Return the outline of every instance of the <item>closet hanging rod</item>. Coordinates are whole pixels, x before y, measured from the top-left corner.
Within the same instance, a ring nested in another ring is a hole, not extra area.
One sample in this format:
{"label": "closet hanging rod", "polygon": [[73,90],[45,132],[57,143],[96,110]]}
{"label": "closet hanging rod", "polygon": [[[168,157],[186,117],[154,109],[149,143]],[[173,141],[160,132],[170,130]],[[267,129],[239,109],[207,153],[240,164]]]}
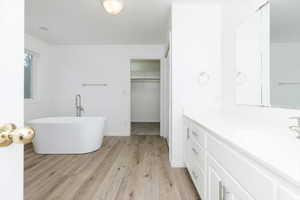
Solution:
{"label": "closet hanging rod", "polygon": [[92,86],[101,86],[105,87],[108,85],[104,83],[105,84],[95,83],[88,83],[90,84],[86,83],[83,83],[82,85],[83,87]]}

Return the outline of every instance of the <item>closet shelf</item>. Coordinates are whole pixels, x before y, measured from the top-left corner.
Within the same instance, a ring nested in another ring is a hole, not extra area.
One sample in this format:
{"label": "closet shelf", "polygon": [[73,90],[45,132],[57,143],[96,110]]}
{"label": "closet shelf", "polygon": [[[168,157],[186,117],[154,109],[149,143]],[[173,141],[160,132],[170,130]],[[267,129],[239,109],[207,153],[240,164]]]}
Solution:
{"label": "closet shelf", "polygon": [[158,78],[133,78],[135,79],[131,78],[131,81],[160,81],[160,79]]}

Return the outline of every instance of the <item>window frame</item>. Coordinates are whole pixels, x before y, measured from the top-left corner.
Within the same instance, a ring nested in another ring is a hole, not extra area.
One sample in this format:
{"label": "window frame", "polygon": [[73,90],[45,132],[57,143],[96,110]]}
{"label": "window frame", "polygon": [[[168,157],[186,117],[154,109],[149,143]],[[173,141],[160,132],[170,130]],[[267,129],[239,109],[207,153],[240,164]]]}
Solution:
{"label": "window frame", "polygon": [[[40,54],[36,52],[26,48],[24,50],[24,54],[27,53],[32,55],[33,56],[33,60],[31,68],[31,98],[25,98],[25,95],[23,95],[24,100],[25,104],[28,103],[37,103],[39,99],[38,97],[37,86],[37,69],[38,71],[37,65]],[[24,74],[24,78],[25,78],[25,74],[23,73]],[[25,85],[24,86],[25,88]]]}

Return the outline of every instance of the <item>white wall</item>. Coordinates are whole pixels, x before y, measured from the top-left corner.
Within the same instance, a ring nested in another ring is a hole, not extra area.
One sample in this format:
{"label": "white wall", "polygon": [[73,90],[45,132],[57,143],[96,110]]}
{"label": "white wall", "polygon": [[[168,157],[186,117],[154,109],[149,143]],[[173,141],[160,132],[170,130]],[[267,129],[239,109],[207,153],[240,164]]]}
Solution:
{"label": "white wall", "polygon": [[[182,166],[184,158],[183,142],[184,140],[182,132],[183,130],[183,108],[197,110],[203,112],[211,107],[218,107],[221,103],[221,54],[221,6],[217,4],[190,3],[192,4],[175,3],[172,7],[172,95],[172,135],[171,144],[172,148],[171,157],[172,166]],[[205,84],[200,84],[199,79],[200,72],[206,72],[210,77],[209,83]]]}
{"label": "white wall", "polygon": [[25,100],[25,107],[24,105],[25,113],[25,122],[35,118],[46,117],[51,115],[51,109],[49,106],[49,102],[51,102],[51,97],[49,94],[49,87],[51,83],[51,77],[48,76],[50,69],[49,70],[50,45],[45,42],[35,38],[29,35],[25,34],[25,48],[38,54],[37,58],[36,56],[37,61],[34,66],[33,79],[34,87],[33,91],[34,95],[34,101],[29,100]]}
{"label": "white wall", "polygon": [[300,49],[300,43],[271,43],[270,57],[271,61],[271,77],[270,75],[271,81],[271,105],[276,107],[299,108],[300,110],[300,90],[299,85],[279,85],[278,82],[300,82],[300,59],[299,55]]}
{"label": "white wall", "polygon": [[[111,45],[50,45],[45,42],[26,34],[25,39],[25,48],[37,53],[39,55],[35,71],[35,87],[36,97],[34,101],[25,101],[25,120],[28,121],[35,118],[57,116],[75,116],[74,100],[75,94],[81,94],[83,99],[83,105],[85,109],[84,115],[91,116],[105,116],[107,119],[107,124],[106,135],[130,135],[130,106],[131,108],[130,99],[131,88],[130,77],[130,59],[156,59],[160,60],[164,54],[164,50],[163,46],[157,45],[129,45],[125,46]],[[142,85],[150,90],[154,92],[153,88],[158,88],[158,93],[153,96],[149,93],[149,98],[153,98],[153,104],[159,105],[159,84]],[[82,83],[107,83],[108,87],[82,87]],[[159,121],[159,111],[155,110],[149,117],[148,121]]]}
{"label": "white wall", "polygon": [[236,32],[238,25],[242,22],[243,18],[250,14],[252,11],[250,4],[250,0],[248,0],[248,4],[246,1],[233,0],[229,0],[223,3],[223,22],[222,45],[222,60],[223,76],[222,74],[223,79],[222,83],[223,99],[223,103],[225,107],[233,107],[235,104],[235,91],[236,61],[235,49],[236,45]]}
{"label": "white wall", "polygon": [[[117,135],[126,136],[130,135],[130,59],[161,59],[164,53],[162,45],[151,45],[141,46],[135,45],[129,46],[107,45],[61,45],[51,47],[51,56],[50,67],[51,71],[48,75],[51,80],[51,88],[47,96],[51,96],[52,100],[49,105],[56,116],[74,116],[75,112],[74,103],[74,98],[76,94],[81,94],[85,111],[84,115],[91,116],[103,116],[107,118],[107,124],[106,135]],[[108,87],[82,87],[82,83],[105,83]]]}

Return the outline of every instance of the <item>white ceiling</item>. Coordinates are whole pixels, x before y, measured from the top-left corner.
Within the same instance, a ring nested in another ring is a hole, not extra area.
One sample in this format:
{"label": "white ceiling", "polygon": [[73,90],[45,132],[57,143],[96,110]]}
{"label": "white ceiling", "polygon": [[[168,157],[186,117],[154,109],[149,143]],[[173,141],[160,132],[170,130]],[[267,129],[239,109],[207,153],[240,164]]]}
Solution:
{"label": "white ceiling", "polygon": [[[25,32],[52,43],[75,44],[160,44],[164,41],[167,29],[170,6],[172,0],[124,0],[125,7],[122,13],[117,16],[111,16],[106,13],[103,8],[100,0],[25,0]],[[41,31],[40,28],[42,26],[48,27],[49,31]]]}
{"label": "white ceiling", "polygon": [[[25,32],[39,38],[55,44],[160,44],[164,43],[167,35],[168,23],[168,18],[170,14],[170,7],[172,2],[177,1],[182,2],[219,1],[217,0],[124,0],[125,7],[122,13],[116,16],[110,16],[104,10],[101,4],[101,0],[25,0]],[[300,0],[271,0],[271,37],[273,42],[300,42]],[[49,31],[42,31],[39,27],[47,27]]]}
{"label": "white ceiling", "polygon": [[[171,3],[175,1],[182,2],[210,2],[219,0],[124,0],[124,9],[119,16],[111,16],[106,13],[103,8],[100,0],[25,0],[25,32],[39,38],[55,44],[160,44],[165,43],[168,27]],[[40,27],[46,27],[50,30],[46,31],[40,30]]]}
{"label": "white ceiling", "polygon": [[[25,32],[29,34],[52,43],[61,44],[160,44],[164,42],[167,30],[170,7],[172,0],[124,0],[125,7],[122,13],[117,16],[111,16],[106,13],[103,8],[100,0],[25,0]],[[46,31],[40,30],[41,25],[50,29]]]}
{"label": "white ceiling", "polygon": [[271,40],[274,42],[300,42],[300,0],[271,0]]}

